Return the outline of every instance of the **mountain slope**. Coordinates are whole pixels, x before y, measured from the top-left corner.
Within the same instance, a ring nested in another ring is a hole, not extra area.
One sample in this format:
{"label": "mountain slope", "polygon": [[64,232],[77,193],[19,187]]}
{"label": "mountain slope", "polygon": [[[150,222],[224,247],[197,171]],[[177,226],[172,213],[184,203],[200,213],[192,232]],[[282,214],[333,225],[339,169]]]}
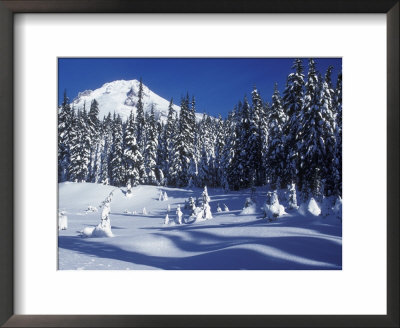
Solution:
{"label": "mountain slope", "polygon": [[[99,104],[99,117],[102,118],[110,113],[115,113],[120,114],[123,119],[127,119],[132,109],[135,115],[136,114],[139,86],[140,82],[137,80],[132,80],[128,81],[124,80],[119,80],[107,83],[95,90],[87,90],[78,94],[71,104],[76,110],[81,109],[86,105],[86,110],[90,110],[90,104],[94,98]],[[154,108],[156,119],[166,120],[168,112],[169,101],[159,96],[143,84],[143,103],[145,112],[150,112],[152,104]],[[180,111],[180,107],[174,104],[173,108],[178,112]]]}

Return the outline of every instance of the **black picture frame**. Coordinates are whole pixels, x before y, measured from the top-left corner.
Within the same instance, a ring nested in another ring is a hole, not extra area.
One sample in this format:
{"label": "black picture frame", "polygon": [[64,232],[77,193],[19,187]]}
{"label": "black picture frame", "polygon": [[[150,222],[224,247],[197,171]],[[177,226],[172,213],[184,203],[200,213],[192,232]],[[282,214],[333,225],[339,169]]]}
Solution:
{"label": "black picture frame", "polygon": [[[205,0],[201,1],[167,0],[57,0],[0,0],[0,151],[0,207],[2,211],[0,219],[0,324],[6,327],[129,327],[169,326],[182,327],[212,326],[307,327],[399,327],[399,159],[399,8],[399,0]],[[15,13],[129,13],[139,13],[385,13],[387,17],[387,315],[292,315],[286,316],[278,315],[226,316],[222,315],[204,316],[171,315],[167,316],[145,315],[120,316],[56,315],[14,315],[13,280],[13,217],[14,213],[13,158],[14,152],[13,139],[13,19]]]}

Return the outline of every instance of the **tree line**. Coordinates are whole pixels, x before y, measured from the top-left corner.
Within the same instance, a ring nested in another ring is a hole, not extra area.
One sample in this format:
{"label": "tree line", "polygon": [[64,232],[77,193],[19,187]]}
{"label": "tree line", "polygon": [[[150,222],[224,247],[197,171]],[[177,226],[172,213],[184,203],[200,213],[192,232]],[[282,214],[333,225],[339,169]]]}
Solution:
{"label": "tree line", "polygon": [[58,108],[58,181],[95,182],[109,184],[120,187],[130,183],[134,186],[141,184],[164,185],[176,187],[199,186],[222,187],[227,190],[236,190],[257,186],[269,185],[273,190],[295,186],[304,198],[314,197],[319,200],[324,196],[341,196],[342,188],[342,73],[338,74],[336,85],[332,86],[332,75],[333,67],[329,67],[323,76],[317,71],[314,59],[308,61],[308,71],[305,76],[303,60],[297,59],[293,62],[292,71],[287,78],[285,88],[281,96],[276,83],[270,103],[263,100],[255,86],[249,99],[245,96],[223,120],[221,116],[217,118],[204,114],[201,120],[196,120],[196,99],[187,95],[181,99],[179,114],[173,108],[173,100],[170,101],[166,123],[156,119],[153,107],[145,114],[143,106],[143,85],[140,79],[136,116],[132,112],[124,122],[119,114],[110,114],[99,120],[99,104],[94,99],[88,108],[73,110],[65,92],[62,105]]}

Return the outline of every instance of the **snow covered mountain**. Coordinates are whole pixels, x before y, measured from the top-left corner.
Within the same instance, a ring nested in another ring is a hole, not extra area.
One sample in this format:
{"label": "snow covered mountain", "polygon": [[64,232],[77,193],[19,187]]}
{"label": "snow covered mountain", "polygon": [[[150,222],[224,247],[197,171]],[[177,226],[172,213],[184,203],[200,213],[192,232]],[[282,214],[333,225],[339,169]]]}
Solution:
{"label": "snow covered mountain", "polygon": [[[73,101],[71,105],[76,109],[82,109],[86,103],[86,109],[89,110],[92,100],[95,99],[99,104],[99,117],[102,118],[110,113],[118,113],[123,119],[127,119],[132,109],[135,115],[136,114],[139,86],[140,82],[137,80],[132,80],[128,81],[124,80],[119,80],[106,83],[101,87],[95,90],[87,90],[79,93],[77,97]],[[145,112],[150,112],[152,104],[154,108],[156,119],[160,119],[164,121],[167,119],[169,101],[156,94],[143,84],[143,103]],[[176,105],[172,107],[178,112],[180,111],[180,107]]]}

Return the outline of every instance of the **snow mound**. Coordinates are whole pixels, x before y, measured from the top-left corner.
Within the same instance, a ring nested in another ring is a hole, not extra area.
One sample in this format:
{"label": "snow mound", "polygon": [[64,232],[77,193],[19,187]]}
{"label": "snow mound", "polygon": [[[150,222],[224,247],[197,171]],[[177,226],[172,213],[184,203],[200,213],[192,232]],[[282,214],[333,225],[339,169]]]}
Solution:
{"label": "snow mound", "polygon": [[284,207],[279,203],[278,196],[276,191],[272,192],[268,192],[266,202],[264,206],[265,218],[270,219],[270,220],[275,219],[282,215],[286,213]]}
{"label": "snow mound", "polygon": [[107,237],[109,238],[114,236],[112,232],[110,227],[105,227],[100,224],[98,226],[94,227],[85,227],[80,233],[81,236],[84,237],[90,238],[91,237]]}
{"label": "snow mound", "polygon": [[58,229],[61,230],[66,230],[68,227],[68,219],[64,212],[60,212],[59,214],[58,223]]}
{"label": "snow mound", "polygon": [[315,216],[319,216],[321,213],[321,209],[319,205],[313,197],[311,197],[311,198],[307,204],[303,203],[303,205],[302,203],[299,209],[299,213],[304,216],[311,214]]}

